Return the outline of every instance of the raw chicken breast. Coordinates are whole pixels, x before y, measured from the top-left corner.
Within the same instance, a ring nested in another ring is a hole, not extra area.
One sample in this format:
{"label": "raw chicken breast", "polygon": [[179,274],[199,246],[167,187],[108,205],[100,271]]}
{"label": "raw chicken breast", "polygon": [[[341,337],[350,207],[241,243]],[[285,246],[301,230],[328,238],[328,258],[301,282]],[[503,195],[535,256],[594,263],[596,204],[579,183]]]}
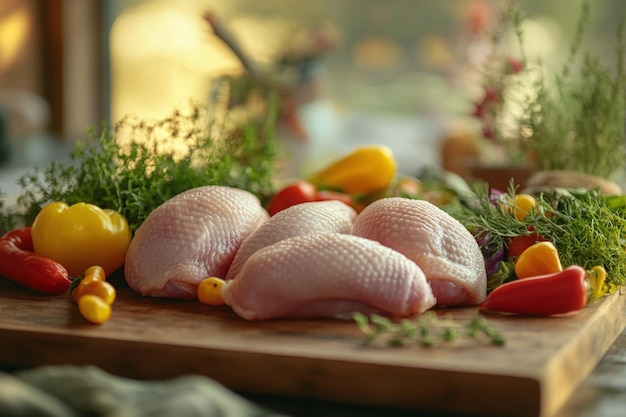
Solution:
{"label": "raw chicken breast", "polygon": [[247,259],[256,251],[284,239],[298,235],[331,232],[342,233],[351,233],[352,225],[357,213],[353,208],[340,201],[320,201],[303,203],[292,206],[277,213],[243,241],[226,275],[226,280],[233,279],[240,270]]}
{"label": "raw chicken breast", "polygon": [[347,317],[353,312],[386,314],[392,316],[409,316],[421,313],[433,306],[436,301],[421,269],[413,262],[401,254],[376,242],[351,235],[335,233],[322,233],[297,236],[283,240],[259,250],[250,257],[234,280],[227,281],[222,288],[223,299],[238,315],[247,320],[256,320],[280,318],[296,318]]}
{"label": "raw chicken breast", "polygon": [[356,218],[353,228],[353,234],[377,241],[403,254],[418,264],[424,272],[431,286],[439,306],[464,305],[476,305],[486,298],[486,272],[482,253],[472,234],[457,220],[435,205],[427,201],[395,197],[378,200],[367,206]]}
{"label": "raw chicken breast", "polygon": [[141,294],[147,296],[191,299],[196,297],[198,283],[208,276],[224,277],[242,241],[270,217],[254,194],[243,190],[222,186],[205,186],[188,190],[168,200],[151,212],[135,233],[126,255],[124,274],[130,287]]}

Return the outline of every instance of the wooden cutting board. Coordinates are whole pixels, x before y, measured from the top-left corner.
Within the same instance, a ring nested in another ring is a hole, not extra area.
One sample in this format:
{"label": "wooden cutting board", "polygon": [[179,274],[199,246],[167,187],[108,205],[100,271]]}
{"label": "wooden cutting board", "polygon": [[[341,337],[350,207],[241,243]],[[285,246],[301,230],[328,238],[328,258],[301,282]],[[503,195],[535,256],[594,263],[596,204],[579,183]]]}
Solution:
{"label": "wooden cutting board", "polygon": [[[363,404],[471,415],[508,417],[549,416],[557,411],[593,369],[626,325],[626,294],[615,294],[573,315],[549,318],[488,316],[489,321],[503,333],[507,345],[498,347],[482,343],[466,342],[429,349],[414,345],[394,349],[383,344],[363,345],[364,337],[352,321],[326,320],[247,322],[237,317],[226,307],[211,307],[199,303],[143,298],[130,291],[123,281],[114,283],[119,291],[112,318],[103,325],[92,325],[83,320],[72,300],[68,296],[47,297],[23,290],[9,281],[0,279],[0,366],[11,369],[49,364],[93,364],[117,375],[147,379],[162,379],[190,373],[207,375],[236,391],[264,394],[273,394]],[[476,308],[447,310],[459,320],[476,315]]]}

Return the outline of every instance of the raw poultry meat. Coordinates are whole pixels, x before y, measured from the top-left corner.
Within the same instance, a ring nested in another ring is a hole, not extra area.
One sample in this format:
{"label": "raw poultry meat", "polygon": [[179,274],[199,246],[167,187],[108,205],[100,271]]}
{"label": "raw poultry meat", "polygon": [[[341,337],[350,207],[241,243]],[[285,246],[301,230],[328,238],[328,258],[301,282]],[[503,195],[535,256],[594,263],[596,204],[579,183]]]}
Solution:
{"label": "raw poultry meat", "polygon": [[439,306],[464,305],[478,305],[486,296],[486,272],[484,264],[484,258],[478,245],[472,234],[456,219],[435,205],[427,201],[395,197],[379,199],[368,206],[356,217],[353,228],[353,234],[377,241],[403,254],[418,264],[424,272],[431,286]]}
{"label": "raw poultry meat", "polygon": [[208,276],[224,277],[242,241],[270,217],[255,195],[244,190],[223,186],[203,186],[186,191],[170,199],[152,211],[137,230],[128,250],[125,263],[124,274],[129,286],[142,295],[158,297],[191,299],[196,297],[198,283]]}
{"label": "raw poultry meat", "polygon": [[222,288],[222,299],[241,317],[248,320],[284,318],[314,318],[327,317],[346,318],[356,311],[366,314],[376,313],[394,316],[410,316],[422,313],[433,306],[436,301],[421,269],[413,262],[400,253],[371,240],[347,234],[333,233],[322,233],[297,236],[285,239],[259,250],[250,257],[234,280],[227,281]]}
{"label": "raw poultry meat", "polygon": [[235,278],[245,262],[253,253],[264,247],[282,240],[299,235],[328,232],[351,233],[352,225],[357,213],[353,208],[340,201],[320,201],[303,203],[292,206],[277,213],[243,241],[226,275],[227,280]]}

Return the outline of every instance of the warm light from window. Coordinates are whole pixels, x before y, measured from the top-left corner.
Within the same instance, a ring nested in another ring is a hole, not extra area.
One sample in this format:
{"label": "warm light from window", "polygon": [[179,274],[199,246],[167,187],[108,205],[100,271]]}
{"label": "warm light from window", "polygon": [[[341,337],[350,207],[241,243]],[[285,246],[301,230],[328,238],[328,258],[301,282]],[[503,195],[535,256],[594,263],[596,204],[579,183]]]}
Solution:
{"label": "warm light from window", "polygon": [[[212,83],[216,77],[241,70],[241,64],[228,48],[213,35],[203,16],[207,10],[216,10],[220,16],[226,15],[223,2],[206,0],[192,4],[165,3],[153,0],[146,0],[138,6],[126,9],[113,23],[110,38],[111,76],[111,118],[115,121],[129,114],[137,115],[143,119],[161,119],[177,108],[185,107],[190,101],[207,103]],[[233,33],[246,52],[257,60],[267,59],[280,36],[275,36],[281,27],[280,22],[268,22],[244,17],[223,22]]]}
{"label": "warm light from window", "polygon": [[17,8],[4,15],[0,15],[0,75],[15,61],[19,54],[23,49],[24,44],[27,39],[32,23],[26,7],[22,6],[21,8]]}

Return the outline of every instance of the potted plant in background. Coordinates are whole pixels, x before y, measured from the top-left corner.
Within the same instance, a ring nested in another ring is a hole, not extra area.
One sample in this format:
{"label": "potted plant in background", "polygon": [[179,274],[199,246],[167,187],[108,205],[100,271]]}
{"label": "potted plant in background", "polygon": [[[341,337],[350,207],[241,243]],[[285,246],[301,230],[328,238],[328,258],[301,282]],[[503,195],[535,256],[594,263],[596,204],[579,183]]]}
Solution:
{"label": "potted plant in background", "polygon": [[473,115],[480,120],[482,140],[487,146],[492,159],[470,161],[469,172],[471,176],[486,180],[493,188],[500,188],[514,177],[518,185],[536,190],[546,187],[557,186],[572,187],[577,186],[598,187],[607,194],[621,193],[621,189],[615,182],[623,173],[625,165],[624,120],[626,113],[626,82],[624,29],[622,24],[617,32],[616,61],[615,68],[610,68],[583,48],[583,38],[590,20],[590,6],[585,1],[567,59],[560,72],[549,78],[542,71],[542,62],[532,64],[526,59],[523,48],[522,13],[514,7],[507,8],[501,16],[500,29],[491,37],[495,45],[500,41],[504,30],[513,28],[520,47],[520,58],[502,55],[495,46],[492,58],[487,60],[483,75],[483,94],[475,104]]}

